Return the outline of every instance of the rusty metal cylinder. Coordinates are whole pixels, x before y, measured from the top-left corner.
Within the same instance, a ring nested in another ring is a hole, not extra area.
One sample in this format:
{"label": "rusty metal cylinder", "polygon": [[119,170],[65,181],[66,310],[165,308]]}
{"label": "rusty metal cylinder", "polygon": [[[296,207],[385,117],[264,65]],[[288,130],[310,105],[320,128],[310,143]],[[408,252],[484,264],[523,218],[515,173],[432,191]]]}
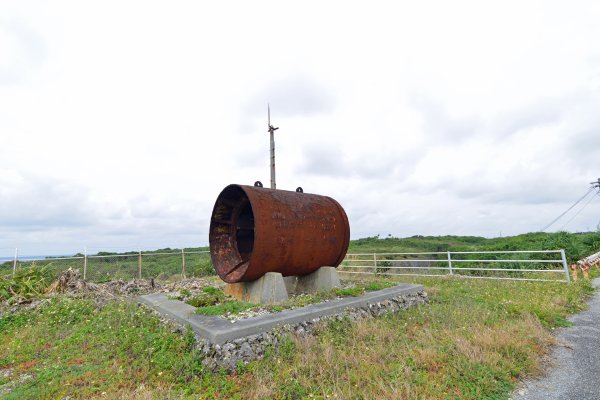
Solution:
{"label": "rusty metal cylinder", "polygon": [[285,276],[299,276],[308,274],[323,266],[337,267],[345,257],[349,245],[350,231],[347,215],[339,203],[330,197],[312,194],[233,184],[226,187],[219,195],[215,203],[211,218],[209,237],[211,257],[215,270],[224,282],[231,283],[256,280],[268,272],[278,272]]}

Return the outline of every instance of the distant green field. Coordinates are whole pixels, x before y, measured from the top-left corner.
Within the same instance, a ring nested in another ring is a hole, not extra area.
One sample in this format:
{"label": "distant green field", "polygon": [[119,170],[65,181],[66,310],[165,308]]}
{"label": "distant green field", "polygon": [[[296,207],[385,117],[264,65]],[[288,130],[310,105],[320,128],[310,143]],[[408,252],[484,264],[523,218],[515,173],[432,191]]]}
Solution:
{"label": "distant green field", "polygon": [[499,251],[522,250],[551,250],[564,249],[569,263],[600,250],[600,232],[571,233],[565,232],[555,233],[528,233],[515,236],[492,238],[486,238],[474,236],[415,236],[404,238],[387,237],[383,238],[376,236],[351,241],[348,253],[400,252],[429,252],[462,251]]}
{"label": "distant green field", "polygon": [[[569,263],[600,250],[600,232],[573,233],[560,232],[556,233],[532,233],[491,239],[473,236],[414,236],[406,238],[376,237],[361,238],[350,242],[348,253],[433,252],[458,251],[496,251],[519,250],[551,250],[564,249]],[[116,253],[108,252],[100,252],[95,254],[88,255],[87,274],[86,278],[91,281],[100,282],[119,279],[128,280],[138,277],[140,260],[137,252]],[[183,263],[181,249],[164,248],[152,251],[144,251],[141,260],[141,274],[144,279],[173,280],[181,279]],[[214,273],[207,247],[185,249],[185,262],[186,276],[206,276]],[[55,259],[51,258],[35,261],[18,261],[18,268],[25,268],[32,265],[47,266],[56,275],[69,267],[78,269],[83,273],[84,260],[82,254],[73,254],[74,259]],[[9,261],[0,265],[0,273],[11,273],[14,262]],[[533,257],[524,254],[523,258]],[[504,264],[507,268],[513,266]]]}
{"label": "distant green field", "polygon": [[[346,258],[340,270],[356,274],[429,275],[447,275],[449,264],[448,259],[451,255],[453,272],[465,276],[484,278],[554,280],[565,280],[564,266],[561,260],[561,254],[557,252],[539,253],[510,253],[511,251],[546,250],[564,250],[567,264],[600,250],[600,232],[591,232],[576,234],[559,232],[557,233],[531,233],[515,236],[490,239],[470,236],[415,236],[407,238],[377,237],[364,238],[352,241]],[[491,253],[465,254],[460,252],[495,252]],[[433,254],[396,254],[398,253],[435,253]]]}
{"label": "distant green field", "polygon": [[[168,248],[152,251],[144,251],[141,256],[136,252],[117,253],[107,252],[100,252],[96,254],[91,254],[87,256],[86,279],[93,282],[102,282],[114,280],[129,280],[138,277],[141,263],[141,277],[145,279],[170,280],[177,280],[182,278],[183,266],[183,258],[181,249],[173,249]],[[210,275],[214,273],[208,248],[185,248],[184,252],[185,260],[185,277],[194,277]],[[40,266],[46,266],[55,277],[68,268],[79,269],[83,275],[84,265],[84,254],[76,254],[67,259],[48,257],[42,260],[31,261],[19,260],[16,268],[27,268],[33,265]],[[13,261],[0,264],[0,273],[11,273],[13,268]]]}

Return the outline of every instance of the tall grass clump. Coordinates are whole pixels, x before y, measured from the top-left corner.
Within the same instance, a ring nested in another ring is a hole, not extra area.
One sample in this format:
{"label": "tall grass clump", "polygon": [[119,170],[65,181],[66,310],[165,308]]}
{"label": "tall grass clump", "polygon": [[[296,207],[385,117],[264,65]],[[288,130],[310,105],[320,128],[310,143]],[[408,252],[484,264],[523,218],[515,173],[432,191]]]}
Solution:
{"label": "tall grass clump", "polygon": [[36,297],[40,297],[52,280],[52,275],[49,270],[48,265],[44,266],[36,266],[35,264],[28,268],[18,269],[14,275],[12,273],[6,274],[0,276],[0,302],[4,301],[11,304],[22,302]]}

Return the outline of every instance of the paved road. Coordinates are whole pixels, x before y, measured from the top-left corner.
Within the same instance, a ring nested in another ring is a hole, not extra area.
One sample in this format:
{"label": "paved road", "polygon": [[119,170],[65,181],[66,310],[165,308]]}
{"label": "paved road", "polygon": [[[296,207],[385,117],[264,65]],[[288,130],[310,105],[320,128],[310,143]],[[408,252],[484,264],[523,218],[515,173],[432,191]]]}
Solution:
{"label": "paved road", "polygon": [[[600,292],[597,292],[589,304],[589,309],[581,313],[572,316],[568,319],[575,324],[569,328],[562,329],[557,336],[558,341],[564,345],[555,347],[550,357],[555,361],[555,365],[548,371],[548,375],[539,380],[527,381],[513,394],[513,400],[571,400],[600,400]],[[600,278],[596,278],[593,282],[594,287],[600,286]]]}

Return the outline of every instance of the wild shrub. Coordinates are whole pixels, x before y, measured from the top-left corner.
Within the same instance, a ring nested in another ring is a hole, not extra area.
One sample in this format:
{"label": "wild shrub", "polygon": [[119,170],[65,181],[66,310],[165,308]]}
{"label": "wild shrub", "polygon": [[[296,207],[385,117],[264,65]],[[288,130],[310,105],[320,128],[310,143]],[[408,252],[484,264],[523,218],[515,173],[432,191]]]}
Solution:
{"label": "wild shrub", "polygon": [[186,300],[186,304],[187,303],[195,307],[201,307],[212,306],[217,304],[221,302],[225,299],[225,295],[222,291],[218,290],[218,291],[211,293],[204,291]]}
{"label": "wild shrub", "polygon": [[0,276],[0,301],[5,301],[11,304],[22,302],[36,297],[40,297],[43,293],[45,288],[50,284],[52,277],[47,265],[39,267],[34,264],[31,267],[17,270],[14,276],[11,274]]}

